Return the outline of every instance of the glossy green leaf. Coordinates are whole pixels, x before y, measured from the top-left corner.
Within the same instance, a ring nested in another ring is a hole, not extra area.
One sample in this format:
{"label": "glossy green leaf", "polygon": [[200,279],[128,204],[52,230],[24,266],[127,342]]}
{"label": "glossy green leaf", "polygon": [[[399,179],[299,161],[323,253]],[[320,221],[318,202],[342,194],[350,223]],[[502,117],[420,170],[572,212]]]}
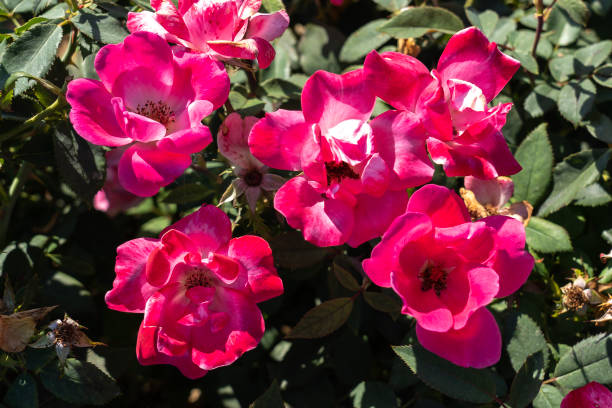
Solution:
{"label": "glossy green leaf", "polygon": [[389,11],[392,12],[398,11],[406,6],[410,3],[410,0],[373,0],[375,3]]}
{"label": "glossy green leaf", "polygon": [[377,381],[363,381],[356,386],[350,393],[353,403],[352,407],[359,408],[393,408],[397,407],[397,399],[393,390],[390,386],[385,383]]}
{"label": "glossy green leaf", "polygon": [[547,128],[547,124],[543,123],[536,128],[525,138],[516,151],[515,157],[523,169],[519,172],[511,177],[514,183],[514,198],[518,201],[526,200],[535,206],[545,193],[552,176],[552,170],[554,158],[551,145],[548,138]]}
{"label": "glossy green leaf", "polygon": [[339,57],[341,61],[348,63],[354,62],[363,57],[371,51],[378,48],[388,41],[392,37],[377,30],[388,21],[385,19],[376,19],[364,25],[354,32],[348,37],[341,50]]}
{"label": "glossy green leaf", "polygon": [[340,73],[340,67],[337,56],[340,46],[335,36],[327,29],[319,25],[311,24],[307,24],[306,29],[303,36],[298,43],[298,49],[300,56],[300,64],[302,68],[307,75],[311,75],[316,71],[320,69],[335,73]]}
{"label": "glossy green leaf", "polygon": [[558,6],[567,12],[571,19],[580,24],[585,25],[588,19],[590,13],[587,5],[581,0],[558,0]]}
{"label": "glossy green leaf", "polygon": [[612,51],[612,40],[606,40],[581,48],[576,51],[574,55],[577,61],[581,64],[586,67],[597,67],[603,63],[608,57]]}
{"label": "glossy green leaf", "polygon": [[612,120],[606,115],[599,112],[594,112],[585,123],[586,128],[589,133],[594,137],[599,140],[607,144],[612,144]]}
{"label": "glossy green leaf", "polygon": [[550,385],[546,384],[542,385],[538,394],[533,402],[533,408],[559,408],[562,400],[564,396],[559,389],[555,387]]}
{"label": "glossy green leaf", "polygon": [[336,278],[341,285],[347,289],[351,291],[358,291],[361,287],[358,282],[355,278],[351,273],[351,272],[340,265],[334,261],[333,267],[333,271]]}
{"label": "glossy green leaf", "polygon": [[610,355],[612,348],[612,334],[603,333],[598,335],[590,337],[578,343],[562,356],[554,371],[555,381],[564,388],[570,390],[578,388],[585,385],[591,381],[595,381],[605,385],[612,384],[612,362]]}
{"label": "glossy green leaf", "polygon": [[581,123],[583,118],[587,116],[591,111],[595,100],[596,87],[590,79],[585,79],[579,82],[572,81],[562,87],[558,99],[558,107],[561,115],[575,126],[577,126]]}
{"label": "glossy green leaf", "polygon": [[539,352],[542,352],[542,362],[545,367],[548,359],[548,350],[546,341],[539,327],[530,317],[525,314],[511,316],[508,320],[508,330],[511,330],[512,336],[506,348],[513,368],[517,373],[527,360],[529,356],[534,355]]}
{"label": "glossy green leaf", "polygon": [[513,408],[523,408],[528,406],[538,394],[545,374],[545,360],[543,352],[539,351],[529,356],[514,378],[511,386],[508,399],[509,405]]}
{"label": "glossy green leaf", "polygon": [[593,78],[596,83],[600,85],[608,88],[612,88],[612,64],[607,64],[600,67],[595,70],[593,74]]}
{"label": "glossy green leaf", "polygon": [[601,184],[597,183],[593,183],[585,187],[579,192],[575,198],[575,204],[577,205],[591,207],[604,205],[610,203],[612,200],[612,196]]}
{"label": "glossy green leaf", "polygon": [[346,297],[328,300],[310,310],[305,314],[291,331],[286,338],[308,338],[306,339],[318,338],[326,336],[338,329],[347,321],[353,308],[353,299]]}
{"label": "glossy green leaf", "polygon": [[527,97],[524,102],[524,108],[526,113],[533,118],[541,116],[553,109],[556,105],[559,93],[559,89],[553,87],[546,83],[539,83]]}
{"label": "glossy green leaf", "polygon": [[396,38],[402,38],[419,37],[430,31],[436,31],[448,34],[453,34],[462,29],[463,24],[460,18],[452,12],[442,8],[425,6],[406,9],[399,14],[393,17],[385,24],[380,27],[380,31],[388,34]]}
{"label": "glossy green leaf", "polygon": [[214,192],[199,184],[191,183],[193,184],[188,184],[180,185],[170,191],[170,193],[161,200],[162,202],[179,204],[194,203],[202,202],[207,196]]}
{"label": "glossy green leaf", "polygon": [[268,389],[249,406],[249,408],[284,408],[284,404],[278,383],[275,379]]}
{"label": "glossy green leaf", "polygon": [[77,16],[71,19],[74,25],[84,34],[93,40],[108,44],[114,44],[122,42],[125,37],[129,34],[120,21],[108,14],[99,14],[83,9],[79,11]]}
{"label": "glossy green leaf", "polygon": [[572,244],[569,235],[565,229],[559,225],[538,217],[532,216],[526,228],[526,237],[527,245],[534,250],[543,253],[551,253],[568,251],[572,251]]}
{"label": "glossy green leaf", "polygon": [[574,75],[575,71],[576,60],[573,55],[561,56],[563,57],[554,58],[549,61],[549,67],[551,74],[556,81],[562,82],[567,81],[570,77]]}
{"label": "glossy green leaf", "polygon": [[36,381],[28,372],[21,372],[13,381],[6,392],[6,393],[2,402],[9,408],[36,408],[39,406],[38,401],[38,393]]}
{"label": "glossy green leaf", "polygon": [[399,313],[402,307],[402,303],[400,299],[396,296],[389,294],[381,292],[372,292],[368,291],[363,293],[364,299],[370,306],[376,310],[386,313]]}

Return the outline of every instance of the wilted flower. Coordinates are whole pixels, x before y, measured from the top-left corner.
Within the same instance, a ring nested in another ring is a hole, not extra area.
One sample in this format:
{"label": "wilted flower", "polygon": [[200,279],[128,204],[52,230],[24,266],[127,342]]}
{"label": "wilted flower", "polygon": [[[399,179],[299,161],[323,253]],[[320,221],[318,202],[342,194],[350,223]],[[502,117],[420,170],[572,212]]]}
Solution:
{"label": "wilted flower", "polygon": [[124,189],[138,196],[151,196],[176,179],[191,163],[191,154],[200,151],[213,141],[209,128],[201,124],[201,120],[226,101],[229,91],[229,78],[222,64],[204,55],[186,53],[182,50],[170,47],[164,39],[153,33],[141,32],[130,35],[121,43],[103,46],[96,56],[94,66],[102,81],[81,78],[69,82],[66,98],[72,107],[70,119],[77,133],[93,144],[113,147],[128,146],[121,156],[118,167],[118,179]]}
{"label": "wilted flower", "polygon": [[170,0],[151,0],[151,5],[156,13],[145,11],[137,13],[129,12],[127,26],[130,32],[146,31],[156,33],[169,42],[179,44],[193,51],[208,54],[217,59],[239,58],[252,60],[257,58],[260,68],[268,67],[276,54],[270,42],[281,35],[289,25],[289,18],[284,9],[271,14],[257,13],[263,0],[178,0],[178,7]]}
{"label": "wilted flower", "polygon": [[49,331],[34,343],[28,345],[35,348],[46,348],[54,345],[60,362],[64,364],[70,352],[72,347],[94,347],[98,345],[105,345],[102,343],[92,341],[82,330],[87,329],[66,315],[62,320],[58,319],[52,322],[48,327]]}
{"label": "wilted flower", "polygon": [[106,303],[112,309],[125,312],[144,313],[144,319],[139,330],[136,349],[137,358],[142,365],[173,364],[188,378],[200,378],[209,370],[231,364],[245,352],[256,347],[265,330],[263,317],[256,304],[283,293],[283,285],[274,268],[271,249],[263,238],[248,235],[232,239],[231,223],[227,215],[216,207],[204,205],[198,210],[162,231],[159,239],[140,238],[129,241],[118,247],[113,288],[105,296]]}
{"label": "wilted flower", "polygon": [[569,283],[561,288],[563,309],[561,312],[573,311],[582,316],[586,314],[589,305],[594,305],[602,303],[602,299],[595,289],[587,287],[587,281],[582,276],[578,276]]}
{"label": "wilted flower", "polygon": [[259,119],[251,116],[242,119],[238,113],[234,112],[228,115],[220,127],[217,137],[217,141],[221,154],[227,158],[234,166],[234,172],[238,178],[232,182],[233,193],[220,203],[229,201],[244,194],[251,211],[255,212],[258,200],[263,191],[276,191],[287,181],[280,176],[268,172],[268,168],[251,154],[248,144],[248,138],[252,127]]}
{"label": "wilted flower", "polygon": [[612,393],[608,388],[603,385],[593,381],[580,388],[573,390],[565,396],[561,403],[560,408],[601,408],[612,407]]}
{"label": "wilted flower", "polygon": [[25,349],[36,330],[37,323],[48,313],[58,306],[52,306],[33,309],[19,312],[8,315],[0,315],[0,349],[6,352],[19,352]]}

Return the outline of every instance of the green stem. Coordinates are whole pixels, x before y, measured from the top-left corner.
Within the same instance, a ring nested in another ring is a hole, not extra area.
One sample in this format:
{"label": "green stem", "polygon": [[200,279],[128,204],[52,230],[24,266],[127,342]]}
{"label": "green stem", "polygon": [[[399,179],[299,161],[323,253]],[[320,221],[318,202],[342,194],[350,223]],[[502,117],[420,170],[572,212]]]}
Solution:
{"label": "green stem", "polygon": [[25,131],[34,126],[48,116],[53,113],[60,108],[64,106],[65,102],[63,95],[60,95],[54,102],[42,111],[28,119],[20,125],[7,132],[0,135],[0,144],[7,140]]}
{"label": "green stem", "polygon": [[31,170],[31,165],[24,161],[21,164],[17,174],[13,180],[9,188],[9,198],[3,211],[2,218],[0,221],[0,248],[4,248],[6,241],[6,237],[12,213],[18,197],[20,194],[25,181]]}

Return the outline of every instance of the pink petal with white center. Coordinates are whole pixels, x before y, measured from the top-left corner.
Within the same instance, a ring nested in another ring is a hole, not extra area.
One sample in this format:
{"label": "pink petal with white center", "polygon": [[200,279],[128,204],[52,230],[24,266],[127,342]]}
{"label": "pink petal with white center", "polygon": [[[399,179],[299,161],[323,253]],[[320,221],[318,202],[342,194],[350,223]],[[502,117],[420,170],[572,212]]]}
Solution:
{"label": "pink petal with white center", "polygon": [[263,163],[272,168],[297,171],[301,169],[301,163],[300,159],[303,146],[308,138],[314,138],[312,127],[305,122],[302,112],[279,109],[278,111],[266,114],[266,116],[254,125],[249,136],[248,143],[252,154]]}
{"label": "pink petal with white center", "polygon": [[263,0],[244,0],[241,5],[239,9],[238,14],[241,19],[247,19],[255,14],[260,8]]}
{"label": "pink petal with white center", "polygon": [[185,25],[182,17],[172,0],[151,0],[151,5],[155,12],[157,21],[170,33],[181,39],[188,40],[189,38],[189,31]]}
{"label": "pink petal with white center", "polygon": [[[160,19],[157,14],[147,11],[143,11],[139,12],[129,12],[126,24],[127,28],[131,33],[140,32],[148,32],[156,34],[163,38],[165,40],[169,42],[180,44],[184,46],[190,46],[186,40],[190,37],[188,36],[178,36],[170,32],[161,24]],[[180,27],[174,26],[176,27],[170,27],[174,30]],[[180,32],[180,29],[176,30]]]}
{"label": "pink petal with white center", "polygon": [[474,26],[460,31],[451,37],[445,48],[438,62],[437,69],[444,79],[458,79],[472,83],[480,88],[489,102],[498,94],[520,67],[520,62],[500,52],[494,42],[489,42],[485,35]]}
{"label": "pink petal with white center", "polygon": [[429,237],[429,239],[433,239],[433,228],[430,218],[424,214],[418,213],[407,213],[395,219],[385,232],[380,243],[372,250],[371,257],[363,261],[363,265],[364,271],[375,284],[382,287],[391,287],[391,272],[400,272],[399,258],[399,254],[402,249],[407,243],[420,240]]}
{"label": "pink petal with white center", "polygon": [[406,211],[424,213],[431,218],[432,222],[435,227],[449,227],[472,221],[463,201],[455,192],[445,187],[429,184],[419,189],[411,196]]}
{"label": "pink petal with white center", "polygon": [[480,220],[496,231],[495,243],[496,249],[496,255],[486,263],[499,274],[500,289],[496,297],[504,297],[513,293],[521,287],[526,281],[534,266],[534,259],[525,249],[525,229],[522,223],[514,218],[503,216],[491,216]]}
{"label": "pink petal with white center", "polygon": [[375,104],[375,97],[366,79],[363,68],[338,75],[323,71],[318,71],[309,78],[304,86],[302,96],[302,107],[305,120],[310,123],[318,123],[323,134],[336,125],[346,120],[355,119],[365,123],[369,118]]}
{"label": "pink petal with white center", "polygon": [[501,354],[501,335],[494,317],[487,309],[483,307],[474,312],[464,327],[458,330],[451,329],[445,332],[438,332],[430,331],[417,324],[416,332],[418,340],[426,349],[455,364],[464,367],[483,368],[493,365],[499,361]]}
{"label": "pink petal with white center", "polygon": [[562,401],[560,407],[561,408],[597,408],[612,407],[612,393],[606,386],[593,381],[584,386],[576,389],[568,393]]}
{"label": "pink petal with white center", "polygon": [[374,89],[376,95],[397,109],[415,112],[417,108],[417,103],[422,97],[424,91],[432,81],[429,70],[416,58],[395,52],[387,52],[380,54],[373,50],[366,57],[364,64],[364,70],[368,81],[375,84]]}
{"label": "pink petal with white center", "polygon": [[179,12],[183,15],[183,20],[189,31],[190,35],[190,41],[197,50],[203,52],[208,52],[208,47],[207,42],[213,40],[229,41],[233,40],[234,29],[239,20],[236,2],[232,0],[200,0],[190,4],[187,2],[184,4],[179,5]]}
{"label": "pink petal with white center", "polygon": [[281,36],[287,28],[289,24],[289,17],[285,10],[280,10],[271,14],[257,13],[250,18],[248,28],[245,37],[248,38],[253,38],[257,37],[267,41],[271,41]]}
{"label": "pink petal with white center", "polygon": [[122,157],[119,166],[119,179],[121,184],[125,189],[133,194],[144,197],[151,196],[157,193],[161,187],[168,185],[184,172],[184,171],[191,163],[191,159],[190,155],[169,152],[160,150],[149,144],[148,145],[137,143],[128,148]]}
{"label": "pink petal with white center", "polygon": [[248,59],[253,60],[257,58],[258,52],[257,45],[254,40],[242,40],[238,41],[228,40],[209,40],[207,43],[210,48],[218,54],[226,58]]}
{"label": "pink petal with white center", "polygon": [[347,163],[351,165],[357,165],[366,159],[373,151],[373,146],[372,129],[368,123],[355,119],[347,119],[328,129],[324,136],[334,160]]}
{"label": "pink petal with white center", "polygon": [[202,253],[206,253],[210,251],[214,251],[227,244],[231,238],[232,231],[231,228],[231,223],[227,215],[221,210],[211,205],[203,205],[200,209],[178,221],[163,231],[162,234],[169,229],[175,229],[180,231],[189,236],[197,245]]}
{"label": "pink petal with white center", "polygon": [[[114,45],[105,45],[96,56],[94,64],[96,71],[108,91],[115,89],[115,83],[122,74],[132,71],[142,72],[154,72],[154,75],[147,75],[146,79],[155,85],[155,92],[167,95],[172,87],[174,72],[172,54],[170,47],[165,40],[156,34],[145,32],[139,32],[127,36],[122,43]],[[138,83],[142,83],[145,79],[139,79]],[[131,76],[131,80],[135,80],[135,76]],[[128,79],[123,80],[128,83]]]}
{"label": "pink petal with white center", "polygon": [[218,288],[219,295],[210,308],[218,312],[212,315],[203,327],[195,327],[193,331],[191,356],[194,363],[203,369],[208,370],[231,364],[235,361],[244,353],[256,347],[263,335],[265,329],[263,317],[255,302],[244,294],[235,290],[224,288]]}
{"label": "pink petal with white center", "polygon": [[275,269],[270,247],[266,241],[259,237],[249,235],[232,239],[229,244],[228,255],[237,260],[248,273],[248,281],[252,299],[257,303],[279,296],[283,293],[283,284]]}
{"label": "pink petal with white center", "polygon": [[294,228],[303,230],[304,239],[320,247],[339,245],[346,242],[353,230],[354,217],[352,208],[342,201],[336,199],[324,198],[305,177],[299,176],[288,181],[275,195],[274,204],[275,209],[285,216],[289,225]]}
{"label": "pink petal with white center", "polygon": [[396,191],[388,190],[382,195],[377,197],[367,194],[361,194],[356,197],[357,204],[354,208],[354,214],[355,222],[352,233],[347,242],[349,246],[356,247],[369,240],[382,236],[396,217],[404,213],[408,199],[408,194],[404,191]]}
{"label": "pink petal with white center", "polygon": [[121,245],[117,249],[117,255],[115,269],[116,277],[113,283],[113,288],[105,294],[105,301],[109,308],[120,311],[138,313],[144,312],[146,301],[158,289],[148,284],[146,278],[145,268],[149,254],[154,250],[159,247],[159,243],[157,239],[145,238],[139,238],[127,242]]}
{"label": "pink petal with white center", "polygon": [[512,196],[514,191],[514,187],[512,179],[508,177],[501,176],[494,179],[486,180],[482,180],[472,176],[465,176],[464,183],[465,188],[473,192],[478,202],[484,205],[489,205],[496,208],[501,208],[507,203]]}
{"label": "pink petal with white center", "polygon": [[425,146],[425,131],[416,116],[409,112],[389,111],[380,115],[370,122],[374,137],[374,150],[379,152],[380,156],[392,170],[390,176],[390,185],[395,189],[413,187],[424,184],[430,181],[434,172],[434,168],[428,156]]}
{"label": "pink petal with white center", "polygon": [[79,135],[93,144],[105,146],[121,146],[129,143],[133,140],[126,136],[122,128],[118,123],[113,109],[111,103],[112,95],[106,90],[101,82],[94,80],[81,78],[69,82],[66,95],[66,98],[72,108],[70,112],[70,120],[75,130]]}
{"label": "pink petal with white center", "polygon": [[235,165],[246,169],[251,168],[260,168],[264,165],[251,154],[248,144],[248,140],[252,127],[260,120],[252,116],[248,116],[243,119],[236,111],[228,115],[220,127],[217,136],[217,142],[220,153]]}

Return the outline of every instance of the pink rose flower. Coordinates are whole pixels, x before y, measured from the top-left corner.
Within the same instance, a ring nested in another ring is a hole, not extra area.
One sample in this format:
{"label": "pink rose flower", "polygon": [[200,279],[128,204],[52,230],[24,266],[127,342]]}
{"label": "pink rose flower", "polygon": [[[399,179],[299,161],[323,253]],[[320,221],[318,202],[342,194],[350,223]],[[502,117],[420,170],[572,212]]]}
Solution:
{"label": "pink rose flower", "polygon": [[144,313],[144,319],[139,329],[136,352],[139,362],[144,365],[169,364],[176,366],[186,376],[193,379],[203,376],[208,370],[231,364],[245,352],[256,347],[264,332],[264,321],[257,304],[283,293],[283,285],[274,267],[271,250],[266,241],[259,237],[250,235],[232,239],[231,223],[225,213],[213,206],[205,206],[162,231],[159,239],[140,238],[129,241],[118,247],[113,288],[104,296],[108,307],[123,312]]}
{"label": "pink rose flower", "polygon": [[145,11],[137,13],[129,12],[127,26],[130,32],[146,31],[156,33],[169,42],[179,44],[193,51],[209,54],[218,59],[238,58],[243,59],[258,60],[260,68],[267,68],[275,57],[275,52],[270,42],[281,35],[289,25],[289,18],[284,9],[271,14],[257,13],[263,0],[179,0],[177,9],[171,0],[151,0],[151,5],[156,13]]}
{"label": "pink rose flower", "polygon": [[487,104],[498,94],[520,66],[519,62],[499,51],[495,43],[491,42],[474,26],[456,33],[449,41],[439,60],[437,68],[431,72],[418,60],[410,56],[394,52],[378,53],[374,50],[367,56],[364,66],[368,79],[376,84],[376,94],[397,109],[415,113],[423,123],[422,133],[418,136],[426,143],[433,162],[443,165],[447,176],[464,176],[471,175],[484,179],[517,173],[521,168],[512,155],[501,132],[508,112],[511,108],[511,102],[491,108]]}
{"label": "pink rose flower", "polygon": [[612,392],[605,386],[596,382],[591,382],[584,386],[574,390],[567,394],[563,400],[562,400],[560,408],[597,408],[612,407]]}
{"label": "pink rose flower", "polygon": [[524,250],[525,234],[523,225],[517,220],[503,216],[492,216],[472,223],[466,208],[459,196],[448,188],[428,184],[413,194],[408,203],[406,213],[395,219],[372,252],[371,257],[363,262],[364,271],[376,285],[393,288],[403,300],[403,313],[413,316],[417,321],[417,337],[425,348],[460,366],[482,368],[498,362],[501,351],[501,337],[494,319],[485,307],[496,297],[504,297],[517,290],[526,280],[534,264],[533,257]]}
{"label": "pink rose flower", "polygon": [[243,119],[238,113],[234,112],[226,117],[218,132],[217,139],[219,150],[234,166],[234,172],[238,178],[232,182],[236,198],[244,194],[251,211],[255,212],[257,202],[263,191],[276,191],[283,185],[286,180],[280,176],[268,173],[268,168],[251,154],[248,144],[248,137],[253,126],[259,119],[250,115]]}
{"label": "pink rose flower", "polygon": [[285,216],[290,226],[302,230],[305,239],[319,246],[331,246],[346,243],[355,247],[368,240],[381,235],[396,216],[404,212],[407,201],[406,188],[424,184],[432,178],[433,170],[424,146],[409,135],[419,124],[412,113],[384,114],[368,123],[376,99],[366,80],[363,70],[356,70],[340,75],[318,71],[305,84],[302,95],[302,111],[279,110],[268,114],[254,126],[249,137],[249,146],[254,156],[270,167],[284,170],[303,171],[303,175],[291,179],[278,190],[274,202],[275,208]]}
{"label": "pink rose flower", "polygon": [[95,60],[95,68],[102,81],[82,78],[69,82],[66,98],[72,107],[70,119],[77,133],[93,144],[107,146],[128,146],[120,159],[118,169],[118,179],[123,188],[138,196],[151,196],[177,178],[191,163],[191,154],[200,151],[213,141],[209,128],[201,124],[201,120],[224,103],[229,93],[229,79],[222,64],[203,55],[191,54],[170,47],[162,38],[154,34],[144,32],[130,35],[120,44],[104,46],[98,53]]}
{"label": "pink rose flower", "polygon": [[512,179],[504,176],[500,176],[493,179],[485,180],[470,176],[466,176],[464,180],[465,189],[461,189],[460,193],[465,202],[469,212],[473,220],[483,218],[490,215],[504,215],[512,217],[520,221],[526,226],[529,221],[534,207],[526,201],[518,202],[514,203],[509,206],[506,205],[514,193],[514,185]]}
{"label": "pink rose flower", "polygon": [[107,161],[106,178],[103,188],[94,195],[93,204],[94,208],[100,211],[105,212],[112,217],[125,210],[136,205],[144,199],[125,190],[120,184],[118,180],[118,167],[120,159],[126,148],[124,147],[119,147],[105,153],[106,161]]}

